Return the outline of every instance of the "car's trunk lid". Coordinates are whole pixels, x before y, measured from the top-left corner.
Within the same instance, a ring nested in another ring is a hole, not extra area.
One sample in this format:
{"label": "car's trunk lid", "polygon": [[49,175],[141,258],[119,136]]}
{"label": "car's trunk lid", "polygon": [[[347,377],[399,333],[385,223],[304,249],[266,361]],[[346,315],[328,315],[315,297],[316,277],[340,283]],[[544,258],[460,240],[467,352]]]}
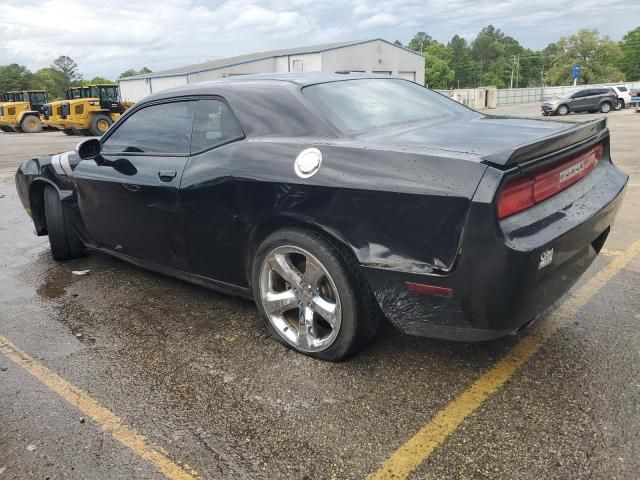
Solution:
{"label": "car's trunk lid", "polygon": [[488,163],[501,168],[528,161],[579,143],[605,129],[607,122],[603,119],[577,124],[562,122],[521,118],[489,116],[470,118],[452,118],[426,124],[410,125],[380,132],[373,132],[360,136],[361,140],[371,145],[408,150],[436,150],[463,153],[466,159]]}

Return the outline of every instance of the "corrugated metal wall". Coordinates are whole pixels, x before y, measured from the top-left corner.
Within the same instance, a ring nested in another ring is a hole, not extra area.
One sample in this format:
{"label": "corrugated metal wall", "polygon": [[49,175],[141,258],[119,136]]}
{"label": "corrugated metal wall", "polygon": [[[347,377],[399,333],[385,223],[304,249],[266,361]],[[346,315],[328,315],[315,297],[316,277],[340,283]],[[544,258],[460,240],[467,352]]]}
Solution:
{"label": "corrugated metal wall", "polygon": [[272,73],[276,71],[276,58],[270,58],[268,59],[245,63],[225,68],[190,74],[189,79],[190,83],[196,83],[204,81],[213,80],[230,76],[263,73]]}
{"label": "corrugated metal wall", "polygon": [[376,41],[322,52],[321,66],[323,71],[331,71],[344,70],[372,72],[376,71],[389,72],[393,75],[399,76],[400,71],[406,76],[410,72],[415,72],[415,81],[420,84],[424,84],[424,58],[420,56],[382,41]]}
{"label": "corrugated metal wall", "polygon": [[138,79],[134,80],[119,80],[121,99],[129,101],[136,102],[143,98],[151,93],[150,88],[149,79]]}
{"label": "corrugated metal wall", "polygon": [[277,57],[276,60],[276,70],[274,70],[278,73],[285,73],[289,71],[289,58],[288,56],[285,56],[281,57]]}
{"label": "corrugated metal wall", "polygon": [[171,88],[182,86],[188,84],[187,75],[182,75],[180,76],[172,76],[151,78],[151,82],[152,92],[154,93]]}

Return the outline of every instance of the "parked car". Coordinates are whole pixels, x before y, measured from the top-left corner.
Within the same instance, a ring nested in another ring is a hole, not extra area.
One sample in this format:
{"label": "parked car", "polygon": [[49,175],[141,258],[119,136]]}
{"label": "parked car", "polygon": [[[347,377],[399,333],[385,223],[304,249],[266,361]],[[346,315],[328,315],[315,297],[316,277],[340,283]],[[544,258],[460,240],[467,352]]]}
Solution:
{"label": "parked car", "polygon": [[588,112],[593,113],[598,112],[605,113],[609,112],[618,105],[618,96],[612,88],[589,88],[571,92],[566,94],[543,102],[541,106],[543,115],[558,115],[562,116],[572,112]]}
{"label": "parked car", "polygon": [[19,196],[39,235],[47,235],[56,261],[79,257],[92,248],[146,268],[227,293],[254,299],[273,336],[291,349],[325,360],[339,360],[359,350],[375,335],[381,312],[399,329],[409,334],[468,341],[493,339],[518,331],[566,292],[597,256],[612,226],[629,177],[612,164],[605,118],[579,124],[484,115],[410,81],[370,74],[304,74],[246,76],[190,85],[153,94],[132,106],[100,139],[87,139],[72,152],[26,160],[15,175]]}
{"label": "parked car", "polygon": [[630,105],[631,101],[631,95],[629,91],[626,86],[622,85],[613,85],[613,86],[606,87],[614,90],[618,98],[617,105],[616,103],[615,109],[618,110],[626,108]]}

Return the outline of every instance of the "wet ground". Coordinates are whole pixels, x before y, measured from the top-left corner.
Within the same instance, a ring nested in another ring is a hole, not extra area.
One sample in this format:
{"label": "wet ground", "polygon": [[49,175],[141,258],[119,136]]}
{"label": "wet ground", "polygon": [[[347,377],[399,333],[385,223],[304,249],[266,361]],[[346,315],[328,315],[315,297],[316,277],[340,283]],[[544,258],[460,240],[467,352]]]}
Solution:
{"label": "wet ground", "polygon": [[[12,173],[23,158],[71,148],[79,139],[57,133],[0,135],[0,338],[4,338],[103,405],[146,438],[147,443],[197,478],[248,479],[363,479],[529,333],[485,344],[463,344],[402,336],[386,324],[372,345],[357,357],[340,365],[315,361],[289,351],[270,338],[253,304],[148,272],[98,253],[60,265],[49,257],[47,237],[37,238],[14,190]],[[582,307],[503,387],[460,425],[409,478],[415,479],[468,478],[563,478],[639,478],[640,461],[640,258],[634,258]],[[154,465],[104,431],[104,425],[74,407],[45,383],[0,352],[0,479],[65,479],[164,478]],[[631,176],[629,190],[605,251],[585,275],[581,284],[603,269],[640,237],[640,156],[631,146],[640,133],[640,114],[626,111],[609,114],[614,161]],[[497,113],[538,115],[538,106],[501,108]],[[582,114],[569,119],[593,118]],[[72,273],[89,269],[85,276]]]}

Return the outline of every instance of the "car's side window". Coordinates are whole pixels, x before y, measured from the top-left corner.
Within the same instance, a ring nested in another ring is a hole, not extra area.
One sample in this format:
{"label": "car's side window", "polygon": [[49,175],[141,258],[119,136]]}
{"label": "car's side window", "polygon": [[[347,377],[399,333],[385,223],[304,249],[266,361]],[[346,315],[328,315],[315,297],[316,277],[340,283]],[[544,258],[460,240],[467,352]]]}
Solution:
{"label": "car's side window", "polygon": [[198,102],[193,128],[191,144],[191,153],[196,153],[223,143],[238,139],[243,138],[244,134],[236,118],[230,109],[223,101],[214,99],[203,99]]}
{"label": "car's side window", "polygon": [[587,91],[583,90],[584,91],[575,92],[577,93],[573,94],[572,99],[576,99],[584,97],[586,95]]}
{"label": "car's side window", "polygon": [[139,153],[188,155],[190,150],[191,131],[196,107],[196,101],[174,101],[176,102],[165,103],[148,106],[134,113],[105,140],[101,148],[104,153]]}

